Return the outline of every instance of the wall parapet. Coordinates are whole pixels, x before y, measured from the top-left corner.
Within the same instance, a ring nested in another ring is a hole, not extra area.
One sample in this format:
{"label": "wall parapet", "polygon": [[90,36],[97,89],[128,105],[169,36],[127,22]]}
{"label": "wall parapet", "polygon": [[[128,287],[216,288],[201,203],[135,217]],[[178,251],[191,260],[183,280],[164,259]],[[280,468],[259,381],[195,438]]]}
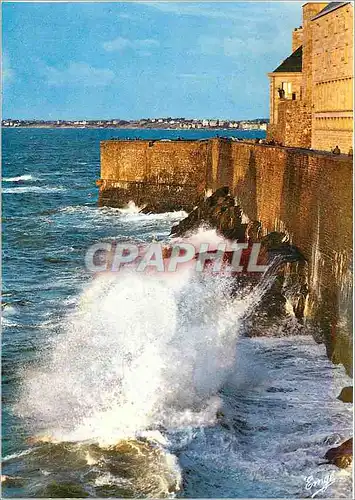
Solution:
{"label": "wall parapet", "polygon": [[147,210],[165,212],[173,208],[191,211],[206,188],[206,175],[210,144],[208,141],[184,141],[126,140],[101,141],[101,182],[99,198],[99,204],[120,207],[132,200],[139,206],[145,206]]}

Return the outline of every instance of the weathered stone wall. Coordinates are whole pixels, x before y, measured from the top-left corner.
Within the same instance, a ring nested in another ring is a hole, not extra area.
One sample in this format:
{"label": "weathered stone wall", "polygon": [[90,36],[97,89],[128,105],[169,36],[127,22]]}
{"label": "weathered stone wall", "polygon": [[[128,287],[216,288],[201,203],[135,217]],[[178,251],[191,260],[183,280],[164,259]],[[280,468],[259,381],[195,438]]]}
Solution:
{"label": "weathered stone wall", "polygon": [[292,33],[292,52],[293,52],[303,44],[303,28],[301,27],[297,28],[295,28]]}
{"label": "weathered stone wall", "polygon": [[269,123],[267,126],[267,133],[266,138],[267,142],[274,141],[276,141],[277,144],[282,145],[283,143],[284,135],[284,131],[279,124],[273,124]]}
{"label": "weathered stone wall", "polygon": [[151,207],[156,211],[165,211],[172,208],[190,210],[194,207],[199,197],[205,188],[209,143],[205,141],[177,141],[171,142],[139,140],[135,141],[102,141],[101,146],[101,171],[99,204],[120,207],[132,200],[139,206],[146,205],[148,211]]}
{"label": "weathered stone wall", "polygon": [[352,158],[344,155],[335,155],[307,150],[257,144],[221,139],[212,139],[208,141],[185,141],[159,142],[149,145],[149,141],[106,141],[102,143],[102,177],[100,191],[100,203],[115,206],[122,206],[131,200],[140,205],[148,204],[152,210],[191,208],[205,191],[227,185],[239,201],[245,213],[251,220],[261,220],[264,232],[286,231],[308,260],[308,276],[310,291],[307,307],[307,317],[320,327],[325,337],[329,355],[333,360],[343,362],[350,372],[352,361],[352,271]]}
{"label": "weathered stone wall", "polygon": [[323,8],[327,6],[327,3],[309,2],[303,5],[303,36],[302,73],[303,77],[302,88],[302,99],[311,109],[313,97],[313,71],[312,69],[314,61],[312,20]]}
{"label": "weathered stone wall", "polygon": [[[278,115],[279,111],[279,104],[286,99],[291,100],[293,94],[295,94],[296,99],[300,101],[301,95],[302,73],[298,72],[288,72],[290,73],[283,72],[270,73],[268,74],[270,81],[270,124],[275,124],[279,123],[279,119]],[[285,95],[285,99],[280,99],[278,89],[282,87],[282,82],[287,82],[290,86],[290,93]]]}
{"label": "weathered stone wall", "polygon": [[307,105],[306,105],[301,101],[282,101],[279,105],[279,123],[284,135],[282,144],[286,146],[305,148],[309,148],[311,145],[312,121],[312,116]]}
{"label": "weathered stone wall", "polygon": [[274,140],[277,144],[291,147],[306,148],[310,148],[311,144],[312,124],[312,115],[307,105],[303,101],[280,99],[278,105],[278,124],[269,124],[267,131],[267,141]]}
{"label": "weathered stone wall", "polygon": [[[352,369],[352,158],[302,150],[263,145],[254,145],[245,143],[220,141],[219,146],[221,150],[217,156],[222,159],[214,168],[211,186],[212,190],[225,184],[229,186],[250,219],[261,220],[265,232],[275,231],[286,231],[294,244],[298,246],[307,259],[308,265],[310,291],[306,312],[309,319],[319,326],[325,338],[329,356],[336,362],[341,361],[350,373]],[[226,170],[232,173],[228,182],[221,182]],[[230,162],[227,166],[226,159]]]}
{"label": "weathered stone wall", "polygon": [[338,145],[345,154],[352,147],[353,141],[353,13],[353,5],[346,4],[327,14],[316,19],[312,23],[313,53],[312,73],[313,89],[313,118],[312,149],[330,150]]}

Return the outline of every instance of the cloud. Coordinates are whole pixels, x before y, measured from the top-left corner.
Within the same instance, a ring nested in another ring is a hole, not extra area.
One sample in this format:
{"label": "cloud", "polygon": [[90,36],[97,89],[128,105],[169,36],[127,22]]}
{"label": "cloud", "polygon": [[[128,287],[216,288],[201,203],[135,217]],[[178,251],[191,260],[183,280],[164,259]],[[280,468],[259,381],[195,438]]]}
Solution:
{"label": "cloud", "polygon": [[103,43],[103,48],[108,52],[118,51],[123,50],[129,47],[130,46],[130,42],[129,40],[122,37],[117,37],[116,39],[109,41]]}
{"label": "cloud", "polygon": [[121,13],[117,15],[119,16],[118,17],[122,19],[133,19],[132,16],[126,13]]}
{"label": "cloud", "polygon": [[[291,36],[289,24],[290,19],[295,19],[294,24],[298,26],[301,14],[300,5],[298,2],[284,2],[280,2],[275,5],[265,4],[262,10],[258,4],[262,2],[253,2],[253,6],[248,11],[249,17],[252,12],[252,19],[238,25],[232,26],[222,34],[204,35],[197,37],[197,47],[191,51],[196,54],[225,56],[234,58],[247,57],[257,58],[266,54],[271,55],[290,50],[291,40]],[[289,43],[280,44],[280,39]],[[300,11],[295,11],[296,6]],[[284,23],[287,18],[288,24]]]}
{"label": "cloud", "polygon": [[248,37],[242,38],[233,36],[221,37],[202,36],[198,38],[199,52],[206,55],[223,55],[227,57],[239,57],[243,54],[252,55],[260,55],[266,52],[265,51],[266,47],[268,51],[272,50],[272,44],[268,43],[266,46],[265,39],[249,38]]}
{"label": "cloud", "polygon": [[160,45],[158,41],[154,39],[143,39],[131,40],[122,37],[118,37],[113,40],[109,41],[103,43],[103,47],[105,51],[109,52],[122,51],[126,49],[130,49],[140,51],[141,55],[150,55],[150,52],[146,49],[154,49]]}
{"label": "cloud", "polygon": [[138,3],[153,8],[165,13],[189,16],[216,18],[220,19],[221,18],[230,18],[230,11],[226,11],[226,8],[221,9],[221,7],[215,4],[211,4],[211,6],[202,3],[198,3],[170,2],[147,2],[143,1]]}
{"label": "cloud", "polygon": [[56,86],[75,85],[96,87],[97,86],[105,86],[109,84],[114,80],[115,76],[114,72],[109,69],[101,68],[96,68],[84,62],[70,62],[66,68],[60,69],[57,67],[47,66],[44,71],[45,76],[49,85]]}
{"label": "cloud", "polygon": [[163,1],[155,2],[145,1],[135,2],[155,9],[168,14],[183,16],[203,17],[213,19],[226,19],[232,22],[245,24],[254,21],[258,17],[262,22],[268,14],[280,12],[288,10],[292,13],[300,9],[302,2],[293,0],[289,1],[276,2],[272,0],[268,2],[259,1],[249,2],[237,2],[225,1],[193,3],[194,2],[172,1]]}
{"label": "cloud", "polygon": [[8,83],[14,80],[15,76],[15,73],[11,66],[10,60],[7,54],[3,54],[2,61],[2,72],[1,70],[2,75],[2,79],[3,83]]}
{"label": "cloud", "polygon": [[211,79],[211,75],[209,75],[205,73],[198,74],[194,73],[182,73],[178,74],[178,76],[179,78],[191,80],[206,80]]}
{"label": "cloud", "polygon": [[245,2],[209,2],[193,3],[167,1],[157,2],[142,2],[138,3],[170,15],[181,16],[193,16],[199,18],[207,18],[208,27],[219,26],[223,20],[224,29],[209,35],[202,36],[197,40],[199,48],[190,50],[192,54],[221,55],[232,57],[247,53],[253,56],[261,55],[267,52],[276,53],[280,51],[280,40],[290,40],[290,33],[287,21],[294,19],[295,26],[300,24],[302,13],[301,2],[297,1],[265,2],[261,1]]}

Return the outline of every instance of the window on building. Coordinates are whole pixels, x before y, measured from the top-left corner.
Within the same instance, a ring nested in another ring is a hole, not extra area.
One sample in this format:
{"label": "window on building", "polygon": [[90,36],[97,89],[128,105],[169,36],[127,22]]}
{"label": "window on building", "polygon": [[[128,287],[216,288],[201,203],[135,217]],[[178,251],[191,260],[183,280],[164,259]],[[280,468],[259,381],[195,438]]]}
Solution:
{"label": "window on building", "polygon": [[285,93],[285,97],[291,97],[292,93],[292,83],[288,82],[282,82],[282,89],[283,89]]}

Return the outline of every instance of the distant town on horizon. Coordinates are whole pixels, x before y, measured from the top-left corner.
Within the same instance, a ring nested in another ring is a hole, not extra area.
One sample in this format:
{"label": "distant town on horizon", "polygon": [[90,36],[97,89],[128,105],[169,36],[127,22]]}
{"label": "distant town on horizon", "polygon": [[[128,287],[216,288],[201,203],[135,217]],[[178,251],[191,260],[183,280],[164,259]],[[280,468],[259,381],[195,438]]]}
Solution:
{"label": "distant town on horizon", "polygon": [[2,127],[6,128],[23,127],[54,128],[114,128],[155,128],[184,129],[228,129],[251,130],[266,130],[269,120],[266,118],[259,118],[251,120],[236,120],[214,119],[192,119],[167,117],[165,118],[147,118],[136,120],[124,120],[120,119],[96,120],[21,120],[9,118],[2,120]]}

